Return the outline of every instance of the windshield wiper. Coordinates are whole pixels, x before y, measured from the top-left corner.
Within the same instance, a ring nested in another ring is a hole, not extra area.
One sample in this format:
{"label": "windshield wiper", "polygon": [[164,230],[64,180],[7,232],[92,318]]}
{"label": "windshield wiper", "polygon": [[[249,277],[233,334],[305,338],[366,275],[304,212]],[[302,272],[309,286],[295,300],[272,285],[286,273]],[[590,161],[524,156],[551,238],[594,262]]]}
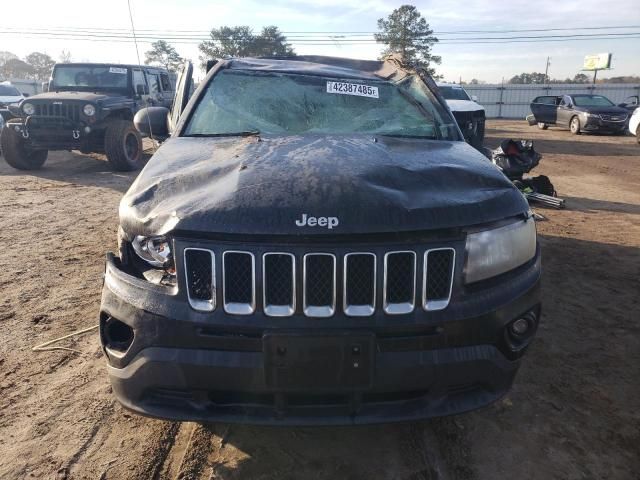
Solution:
{"label": "windshield wiper", "polygon": [[183,137],[215,137],[238,136],[255,136],[261,134],[257,129],[253,131],[230,132],[228,133],[196,133],[183,135]]}

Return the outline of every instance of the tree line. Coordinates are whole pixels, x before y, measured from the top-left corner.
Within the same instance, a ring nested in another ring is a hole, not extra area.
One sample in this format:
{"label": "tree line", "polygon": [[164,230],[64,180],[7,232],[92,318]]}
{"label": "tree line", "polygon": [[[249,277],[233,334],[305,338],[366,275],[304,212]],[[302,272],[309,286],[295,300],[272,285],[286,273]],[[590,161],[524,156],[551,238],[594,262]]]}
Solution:
{"label": "tree line", "polygon": [[[411,5],[404,5],[394,10],[388,17],[378,19],[378,33],[374,34],[375,41],[385,46],[380,58],[390,54],[398,54],[404,63],[424,69],[431,75],[437,78],[435,66],[441,64],[441,57],[432,54],[433,45],[437,43],[438,39],[424,17],[420,13],[416,7]],[[277,56],[288,57],[296,55],[295,49],[276,25],[264,26],[257,34],[250,26],[224,26],[210,30],[209,39],[198,44],[201,66],[205,67],[207,60],[215,58],[234,57]],[[145,63],[160,65],[173,71],[178,69],[183,60],[174,47],[164,40],[160,40],[152,44],[151,49],[145,53]]]}
{"label": "tree line", "polygon": [[[441,64],[442,58],[432,53],[433,46],[439,41],[427,21],[414,5],[403,5],[393,10],[386,18],[380,18],[377,22],[378,32],[374,34],[375,42],[384,45],[380,58],[396,53],[405,64],[424,69],[437,80],[443,77],[436,72],[436,66]],[[279,56],[286,57],[296,55],[295,49],[276,25],[263,26],[257,33],[250,26],[225,26],[211,29],[208,39],[198,45],[200,62],[203,68],[209,59],[229,57]],[[48,79],[51,69],[55,62],[49,55],[39,52],[34,52],[21,59],[10,52],[0,52],[0,80],[4,78],[24,78],[44,81]],[[174,72],[185,62],[173,45],[164,40],[159,40],[151,44],[151,48],[145,52],[145,64],[160,66]],[[590,83],[591,78],[583,73],[577,73],[573,78],[559,79],[550,79],[543,73],[535,72],[525,73],[514,76],[507,82],[511,84],[582,83]],[[634,76],[603,78],[597,82],[624,83],[640,83],[640,77]],[[59,62],[69,62],[71,58],[70,52],[62,51]],[[475,78],[468,82],[461,83],[480,84],[487,83]]]}
{"label": "tree line", "polygon": [[[57,62],[47,54],[39,52],[33,52],[22,59],[11,52],[7,51],[0,51],[0,80],[12,78],[27,79],[38,81],[48,81],[53,65]],[[69,62],[71,58],[69,52],[63,50],[60,56],[60,62]]]}
{"label": "tree line", "polygon": [[[543,73],[533,72],[531,73],[523,73],[514,76],[507,82],[511,84],[585,84],[592,83],[592,77],[583,73],[577,73],[573,78],[559,79],[553,79],[549,78]],[[619,77],[604,78],[598,79],[596,83],[640,83],[640,77],[636,76],[621,76]]]}

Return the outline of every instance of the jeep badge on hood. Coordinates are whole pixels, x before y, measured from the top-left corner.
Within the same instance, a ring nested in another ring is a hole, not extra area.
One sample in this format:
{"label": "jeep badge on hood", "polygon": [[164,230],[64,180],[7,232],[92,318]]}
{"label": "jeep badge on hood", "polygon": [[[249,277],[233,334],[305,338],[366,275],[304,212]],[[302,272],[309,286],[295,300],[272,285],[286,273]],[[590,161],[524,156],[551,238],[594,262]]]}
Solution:
{"label": "jeep badge on hood", "polygon": [[317,226],[321,227],[325,227],[331,229],[339,225],[339,221],[337,217],[319,217],[309,216],[304,212],[301,219],[294,221],[298,227],[308,226],[313,227]]}

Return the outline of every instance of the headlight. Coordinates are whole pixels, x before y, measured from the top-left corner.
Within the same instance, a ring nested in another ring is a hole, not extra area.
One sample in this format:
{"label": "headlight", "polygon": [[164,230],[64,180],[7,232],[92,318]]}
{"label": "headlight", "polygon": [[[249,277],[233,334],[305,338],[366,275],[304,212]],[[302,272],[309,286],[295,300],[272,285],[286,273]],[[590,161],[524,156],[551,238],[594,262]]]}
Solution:
{"label": "headlight", "polygon": [[163,236],[156,236],[150,237],[140,236],[136,236],[132,242],[133,249],[139,257],[154,267],[168,267],[172,260],[172,254],[169,240]]}
{"label": "headlight", "polygon": [[83,112],[86,116],[90,117],[95,115],[96,111],[95,107],[91,104],[86,104],[83,108]]}
{"label": "headlight", "polygon": [[22,106],[22,108],[23,112],[27,115],[33,115],[35,112],[35,108],[33,104],[29,103],[24,103]]}
{"label": "headlight", "polygon": [[525,263],[535,256],[536,248],[536,233],[535,222],[533,218],[528,219],[490,230],[467,234],[466,247],[465,283],[471,283],[490,278],[511,270]]}

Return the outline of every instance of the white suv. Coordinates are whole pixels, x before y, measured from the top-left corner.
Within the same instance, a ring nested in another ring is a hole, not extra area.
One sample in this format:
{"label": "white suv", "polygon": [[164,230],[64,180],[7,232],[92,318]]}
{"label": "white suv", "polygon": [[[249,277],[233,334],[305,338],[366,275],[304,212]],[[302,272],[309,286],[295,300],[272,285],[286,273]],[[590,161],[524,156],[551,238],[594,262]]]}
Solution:
{"label": "white suv", "polygon": [[629,131],[636,136],[638,143],[640,143],[640,107],[634,111],[629,121]]}
{"label": "white suv", "polygon": [[460,85],[455,84],[437,83],[440,92],[446,101],[458,124],[467,142],[478,149],[482,147],[483,143],[485,126],[485,111],[483,107],[477,103],[477,97],[469,95]]}

